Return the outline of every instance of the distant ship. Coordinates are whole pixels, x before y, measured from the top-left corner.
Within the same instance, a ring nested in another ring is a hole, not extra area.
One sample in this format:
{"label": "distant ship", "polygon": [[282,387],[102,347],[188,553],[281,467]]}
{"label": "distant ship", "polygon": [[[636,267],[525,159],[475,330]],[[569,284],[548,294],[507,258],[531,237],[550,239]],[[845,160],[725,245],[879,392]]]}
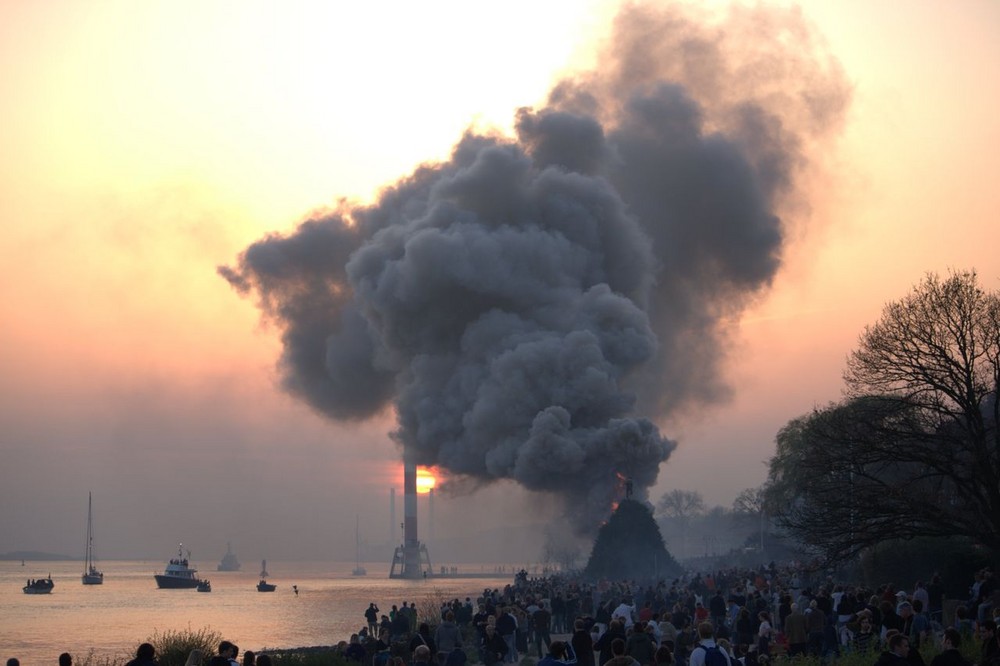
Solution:
{"label": "distant ship", "polygon": [[201,582],[195,575],[197,570],[189,567],[189,560],[183,556],[182,543],[178,551],[178,558],[170,560],[163,574],[154,574],[158,587],[162,589],[195,589]]}
{"label": "distant ship", "polygon": [[196,588],[197,592],[211,592],[211,586],[210,581],[206,580],[201,580],[198,584]]}
{"label": "distant ship", "polygon": [[227,542],[227,551],[217,568],[218,571],[231,572],[240,570],[241,564],[236,556],[231,549],[231,543]]}
{"label": "distant ship", "polygon": [[25,594],[50,594],[54,586],[54,584],[50,575],[47,579],[27,580],[27,585],[22,588]]}

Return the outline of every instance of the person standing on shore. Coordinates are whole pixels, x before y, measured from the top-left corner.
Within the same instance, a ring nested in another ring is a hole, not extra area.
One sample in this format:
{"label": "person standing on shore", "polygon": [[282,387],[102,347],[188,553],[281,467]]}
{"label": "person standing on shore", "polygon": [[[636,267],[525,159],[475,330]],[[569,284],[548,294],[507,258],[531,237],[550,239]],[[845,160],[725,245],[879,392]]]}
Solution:
{"label": "person standing on shore", "polygon": [[365,612],[364,615],[367,622],[368,633],[371,635],[377,635],[377,630],[379,615],[379,607],[373,602],[371,602]]}
{"label": "person standing on shore", "polygon": [[518,659],[518,655],[516,644],[517,621],[510,608],[505,606],[502,612],[497,619],[496,624],[496,628],[497,632],[505,642],[507,646],[504,661],[507,663],[517,663]]}
{"label": "person standing on shore", "polygon": [[455,616],[453,610],[447,610],[444,616],[444,619],[438,626],[435,631],[434,641],[437,649],[437,658],[439,663],[443,664],[453,649],[462,647],[462,637],[460,629],[454,620]]}
{"label": "person standing on shore", "polygon": [[548,609],[548,604],[543,601],[541,605],[530,618],[530,622],[532,623],[534,642],[539,659],[543,658],[542,644],[545,644],[546,653],[550,647],[551,639],[550,634],[552,615]]}

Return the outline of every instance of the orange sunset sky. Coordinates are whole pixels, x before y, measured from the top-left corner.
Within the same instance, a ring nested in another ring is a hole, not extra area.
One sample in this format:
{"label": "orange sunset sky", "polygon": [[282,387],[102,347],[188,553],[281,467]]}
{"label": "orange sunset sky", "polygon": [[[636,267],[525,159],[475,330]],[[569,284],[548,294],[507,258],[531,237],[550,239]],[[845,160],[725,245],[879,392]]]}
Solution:
{"label": "orange sunset sky", "polygon": [[[517,107],[539,104],[558,75],[594,65],[594,45],[605,33],[619,3],[604,1],[248,2],[0,0],[0,551],[28,549],[82,555],[87,492],[93,490],[100,548],[104,556],[167,558],[180,540],[193,547],[195,559],[219,557],[231,540],[242,558],[352,559],[355,515],[371,543],[389,540],[388,487],[402,488],[389,412],[369,423],[328,423],[278,389],[274,366],[280,350],[277,332],[262,322],[252,299],[241,298],[215,271],[267,233],[287,231],[311,212],[347,199],[365,201],[423,161],[443,159],[469,125],[509,132]],[[823,180],[809,185],[809,214],[797,223],[773,286],[736,322],[726,371],[734,397],[659,426],[679,445],[661,469],[652,499],[673,488],[700,491],[710,505],[729,505],[740,490],[762,484],[776,431],[793,417],[840,397],[843,361],[886,302],[903,296],[928,271],[975,268],[987,289],[1000,289],[1000,185],[1000,3],[989,0],[838,1],[773,4],[800,8],[842,66],[854,94],[840,138],[822,159]],[[439,536],[471,517],[493,527],[528,524],[545,517],[545,500],[503,483],[459,501],[435,498]]]}

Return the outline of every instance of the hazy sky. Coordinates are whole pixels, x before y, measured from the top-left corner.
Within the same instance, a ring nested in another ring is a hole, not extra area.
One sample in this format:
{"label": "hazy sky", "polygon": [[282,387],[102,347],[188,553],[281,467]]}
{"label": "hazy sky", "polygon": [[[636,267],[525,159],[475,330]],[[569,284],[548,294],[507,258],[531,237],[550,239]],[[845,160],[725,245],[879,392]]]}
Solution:
{"label": "hazy sky", "polygon": [[[353,558],[355,515],[361,515],[366,542],[389,540],[388,487],[401,487],[397,450],[387,437],[394,416],[348,425],[332,424],[280,391],[275,366],[280,350],[277,332],[215,272],[268,232],[286,232],[310,213],[346,198],[364,202],[424,161],[444,159],[469,125],[510,132],[516,108],[543,103],[552,82],[568,71],[594,66],[595,41],[608,32],[615,2],[402,3],[132,2],[0,2],[0,378],[0,552],[28,549],[83,555],[87,492],[93,490],[99,555],[167,558],[183,540],[198,561],[214,565],[230,540],[242,558]],[[843,68],[854,94],[839,141],[822,156],[822,178],[810,183],[773,286],[732,325],[726,377],[733,390],[730,403],[691,410],[659,426],[678,446],[661,469],[653,498],[672,488],[699,490],[711,504],[729,505],[739,491],[763,482],[776,431],[790,419],[840,396],[843,363],[864,326],[876,320],[884,303],[902,296],[928,271],[975,267],[987,289],[1000,289],[1000,254],[996,250],[1000,162],[1000,4],[984,2],[811,2],[798,4]],[[435,537],[459,537],[489,527],[534,523],[545,516],[546,499],[503,484],[458,501],[435,497]],[[500,544],[499,533],[480,539],[485,550]]]}

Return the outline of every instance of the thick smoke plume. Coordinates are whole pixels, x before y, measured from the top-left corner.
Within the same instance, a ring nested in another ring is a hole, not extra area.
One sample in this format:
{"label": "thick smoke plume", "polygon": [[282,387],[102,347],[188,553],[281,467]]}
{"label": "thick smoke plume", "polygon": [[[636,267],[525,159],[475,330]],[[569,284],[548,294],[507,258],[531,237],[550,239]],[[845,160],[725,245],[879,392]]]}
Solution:
{"label": "thick smoke plume", "polygon": [[544,107],[519,110],[515,137],[469,132],[462,137],[447,162],[422,166],[384,191],[373,205],[349,205],[302,224],[290,236],[271,235],[247,248],[236,266],[219,269],[240,293],[257,293],[263,313],[283,331],[282,374],[285,388],[332,419],[366,419],[392,404],[399,420],[395,436],[407,458],[476,483],[511,478],[528,488],[560,495],[580,532],[592,531],[606,517],[623,476],[642,500],[674,446],[643,413],[666,420],[680,409],[726,397],[721,371],[726,322],[771,283],[779,264],[787,224],[780,215],[801,204],[797,184],[810,165],[808,157],[838,130],[850,95],[836,64],[823,57],[803,19],[795,12],[739,8],[715,23],[672,5],[667,8],[628,6],[619,14],[597,71],[560,81]]}

